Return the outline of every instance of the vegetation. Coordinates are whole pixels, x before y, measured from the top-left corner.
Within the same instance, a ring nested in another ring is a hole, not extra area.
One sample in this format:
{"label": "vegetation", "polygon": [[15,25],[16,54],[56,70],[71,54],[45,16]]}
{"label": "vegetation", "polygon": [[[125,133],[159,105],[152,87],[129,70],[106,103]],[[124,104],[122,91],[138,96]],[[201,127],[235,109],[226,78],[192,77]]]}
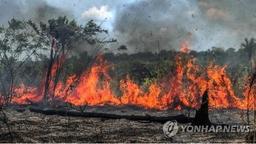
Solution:
{"label": "vegetation", "polygon": [[[107,34],[107,30],[103,29],[92,21],[90,21],[84,25],[78,25],[75,20],[70,21],[65,17],[60,17],[55,19],[51,19],[46,23],[35,23],[31,21],[21,21],[12,19],[7,27],[0,27],[0,34],[1,35],[0,42],[0,89],[4,100],[8,103],[13,95],[14,87],[22,83],[29,85],[37,86],[42,82],[42,77],[46,75],[46,79],[44,82],[45,87],[44,92],[45,100],[50,95],[54,95],[54,93],[48,93],[49,80],[53,80],[56,86],[58,81],[65,81],[68,76],[72,74],[80,75],[84,70],[88,68],[101,48],[103,48],[105,43],[115,42],[115,40],[103,38],[102,34]],[[175,60],[175,56],[181,53],[176,51],[169,51],[163,50],[158,53],[143,52],[132,54],[126,54],[127,47],[123,44],[118,50],[125,52],[120,54],[106,53],[104,55],[105,59],[114,65],[114,69],[111,69],[110,73],[114,79],[118,81],[125,76],[128,75],[136,82],[145,88],[153,82],[163,79],[167,75],[174,73],[176,65]],[[246,40],[241,44],[241,48],[237,50],[230,48],[226,50],[214,47],[210,50],[202,51],[191,51],[189,55],[196,58],[198,63],[204,67],[211,62],[221,65],[228,65],[227,69],[235,88],[237,94],[240,92],[244,77],[253,72],[254,64],[254,57],[256,42],[254,39]],[[97,45],[93,54],[89,53],[84,49],[81,50],[81,46],[86,42],[86,46],[91,45]],[[52,76],[51,71],[54,63],[58,63],[56,75]]]}
{"label": "vegetation", "polygon": [[[10,20],[7,27],[0,27],[0,114],[3,115],[0,120],[7,125],[10,136],[12,138],[11,130],[7,122],[7,117],[3,110],[4,106],[9,104],[15,95],[15,87],[23,84],[33,86],[39,86],[43,82],[44,88],[43,92],[44,100],[44,104],[47,104],[49,97],[54,97],[56,85],[60,81],[65,81],[67,77],[73,74],[80,76],[86,69],[90,67],[96,56],[106,43],[114,42],[116,40],[103,38],[108,32],[92,21],[90,21],[84,25],[78,25],[76,21],[67,19],[66,17],[60,17],[55,19],[51,19],[46,23],[35,23],[31,20],[27,21],[22,21],[14,19]],[[248,39],[246,38],[242,44],[240,49],[236,50],[233,48],[225,49],[215,47],[210,50],[202,51],[191,51],[188,55],[174,50],[169,51],[163,50],[158,53],[143,52],[132,54],[124,53],[127,49],[126,45],[121,45],[117,50],[124,52],[119,54],[105,53],[104,58],[115,66],[110,70],[110,74],[117,83],[127,75],[146,90],[150,84],[160,80],[164,80],[165,76],[175,74],[176,64],[175,59],[177,55],[181,55],[195,57],[199,65],[205,67],[212,62],[222,66],[227,65],[227,71],[231,78],[236,93],[241,96],[242,88],[245,84],[243,79],[251,75],[251,80],[250,87],[254,86],[256,77],[255,66],[255,60],[256,40],[252,38]],[[92,46],[96,47],[92,53],[88,53],[86,49],[81,49],[81,45]],[[54,83],[53,89],[50,90],[49,85],[52,80]],[[52,71],[55,65],[56,72],[53,76]],[[247,111],[247,120],[249,123],[249,111]],[[114,81],[112,85],[117,85]]]}

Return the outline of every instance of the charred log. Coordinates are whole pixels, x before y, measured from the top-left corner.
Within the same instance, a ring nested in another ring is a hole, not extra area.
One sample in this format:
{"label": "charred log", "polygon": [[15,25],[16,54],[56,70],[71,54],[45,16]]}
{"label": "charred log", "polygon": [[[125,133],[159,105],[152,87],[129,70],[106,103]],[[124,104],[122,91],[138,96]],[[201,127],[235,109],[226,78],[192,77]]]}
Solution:
{"label": "charred log", "polygon": [[195,125],[210,125],[212,124],[209,119],[208,108],[208,90],[206,90],[203,95],[202,97],[202,101],[200,109],[196,111],[195,117],[193,123]]}
{"label": "charred log", "polygon": [[122,115],[106,113],[92,112],[87,112],[71,111],[59,110],[51,109],[47,109],[33,108],[34,107],[30,108],[31,113],[32,112],[39,113],[47,115],[56,115],[63,116],[82,117],[98,118],[107,119],[125,119],[135,121],[143,121],[160,123],[164,123],[171,120],[175,120],[180,123],[191,123],[193,120],[193,118],[186,117],[185,115],[168,116],[157,116],[143,115],[145,116],[137,115]]}

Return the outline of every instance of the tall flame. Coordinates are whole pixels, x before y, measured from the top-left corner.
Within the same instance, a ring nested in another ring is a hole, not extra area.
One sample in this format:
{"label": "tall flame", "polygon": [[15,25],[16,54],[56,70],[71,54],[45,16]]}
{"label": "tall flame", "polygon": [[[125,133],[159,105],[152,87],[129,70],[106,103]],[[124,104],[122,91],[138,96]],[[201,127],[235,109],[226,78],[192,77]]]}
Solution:
{"label": "tall flame", "polygon": [[[181,45],[181,53],[176,56],[176,69],[175,73],[167,77],[168,82],[154,82],[148,86],[147,90],[144,89],[127,76],[126,78],[122,79],[119,83],[121,94],[116,94],[112,89],[111,82],[113,81],[108,72],[111,66],[102,56],[98,56],[95,62],[89,70],[84,72],[81,76],[72,75],[67,79],[65,83],[59,82],[56,86],[54,94],[55,98],[74,105],[79,106],[88,105],[93,106],[109,104],[112,105],[134,105],[149,109],[157,109],[162,110],[170,108],[175,109],[180,109],[184,107],[194,108],[198,108],[200,104],[200,100],[202,95],[205,90],[209,90],[209,104],[211,108],[232,108],[243,109],[252,108],[252,106],[255,102],[252,98],[253,93],[247,85],[244,89],[243,97],[238,97],[233,90],[233,85],[226,71],[227,66],[219,66],[212,63],[205,68],[196,63],[196,59],[188,55],[189,49],[187,43]],[[42,100],[42,94],[38,93],[38,88],[27,87],[23,84],[15,89],[15,96],[12,102],[14,103],[23,104],[30,102],[28,101],[39,102]],[[57,70],[53,70],[51,75],[55,76]],[[50,84],[50,90],[52,90],[53,84]],[[187,55],[185,58],[182,56]]]}

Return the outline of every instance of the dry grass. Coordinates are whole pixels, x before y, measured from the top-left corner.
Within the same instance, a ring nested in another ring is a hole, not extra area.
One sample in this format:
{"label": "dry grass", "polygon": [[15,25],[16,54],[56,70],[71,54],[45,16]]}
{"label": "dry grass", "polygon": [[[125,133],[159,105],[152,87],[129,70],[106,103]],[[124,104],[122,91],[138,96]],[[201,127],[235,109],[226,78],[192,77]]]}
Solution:
{"label": "dry grass", "polygon": [[8,134],[7,128],[1,123],[0,132],[0,142],[245,142],[245,134],[211,134],[193,133],[195,134],[187,133],[179,133],[172,138],[167,138],[163,135],[162,128],[162,124],[156,123],[147,123],[131,121],[122,119],[118,120],[109,120],[97,118],[76,118],[72,117],[52,116],[48,116],[27,111],[23,112],[17,112],[13,110],[6,110],[7,115],[9,119],[9,123],[11,127],[14,138],[13,141]]}

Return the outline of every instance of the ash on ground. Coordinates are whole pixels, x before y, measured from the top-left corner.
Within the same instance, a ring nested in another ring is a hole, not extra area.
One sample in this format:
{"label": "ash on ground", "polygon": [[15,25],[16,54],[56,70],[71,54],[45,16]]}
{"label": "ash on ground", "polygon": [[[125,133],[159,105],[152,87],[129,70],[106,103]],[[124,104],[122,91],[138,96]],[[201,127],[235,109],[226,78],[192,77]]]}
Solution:
{"label": "ash on ground", "polygon": [[[97,118],[67,117],[51,115],[45,115],[31,112],[27,110],[23,112],[18,112],[12,109],[7,109],[5,112],[8,118],[8,122],[12,136],[8,132],[8,127],[0,121],[0,142],[233,142],[245,142],[246,133],[178,133],[174,137],[170,138],[165,137],[162,130],[163,124],[138,121],[131,121],[124,119],[117,119],[117,120]],[[210,118],[212,122],[225,123],[245,123],[244,118],[245,112],[239,110],[223,111],[210,111]],[[150,111],[146,110],[144,111],[133,109],[134,114],[166,115],[175,115],[181,113],[176,111]],[[109,108],[106,112],[119,113],[127,113],[131,114],[132,110],[122,109],[118,110]],[[89,108],[88,111],[100,111],[96,108]]]}

